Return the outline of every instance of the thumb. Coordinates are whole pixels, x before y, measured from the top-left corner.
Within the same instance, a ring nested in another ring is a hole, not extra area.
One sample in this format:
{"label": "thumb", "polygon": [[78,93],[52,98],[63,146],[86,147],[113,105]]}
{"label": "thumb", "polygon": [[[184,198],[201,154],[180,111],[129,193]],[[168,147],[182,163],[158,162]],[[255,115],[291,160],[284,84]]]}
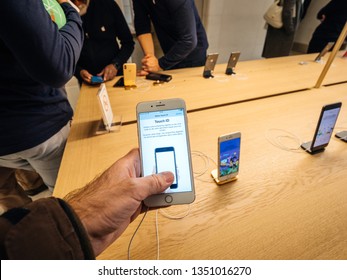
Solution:
{"label": "thumb", "polygon": [[157,194],[161,193],[171,186],[174,180],[174,176],[172,172],[160,172],[162,173],[154,174],[141,178],[142,184],[144,190],[143,195],[145,196],[141,199],[144,199],[151,195]]}

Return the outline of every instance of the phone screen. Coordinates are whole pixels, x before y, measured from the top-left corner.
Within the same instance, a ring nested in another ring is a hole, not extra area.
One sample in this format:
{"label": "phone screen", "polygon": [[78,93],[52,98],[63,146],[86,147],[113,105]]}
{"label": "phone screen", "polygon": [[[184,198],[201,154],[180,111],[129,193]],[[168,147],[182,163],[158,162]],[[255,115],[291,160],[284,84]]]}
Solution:
{"label": "phone screen", "polygon": [[161,148],[155,148],[155,153],[156,173],[159,173],[165,171],[171,171],[174,175],[174,181],[172,185],[171,184],[171,188],[177,188],[177,184],[176,163],[176,159],[174,147],[163,147]]}
{"label": "phone screen", "polygon": [[179,108],[160,111],[146,112],[141,112],[138,114],[139,128],[139,134],[141,146],[141,152],[143,176],[164,171],[170,171],[175,175],[175,180],[170,188],[165,191],[167,193],[189,192],[193,190],[189,158],[188,154],[187,131],[184,108]]}
{"label": "phone screen", "polygon": [[240,138],[233,138],[219,143],[219,152],[220,150],[219,159],[219,177],[222,177],[231,175],[236,173],[237,174],[239,170],[240,150]]}
{"label": "phone screen", "polygon": [[340,107],[336,108],[333,108],[329,110],[324,110],[315,137],[314,142],[313,140],[312,148],[323,146],[327,145],[329,143],[337,118],[340,111]]}

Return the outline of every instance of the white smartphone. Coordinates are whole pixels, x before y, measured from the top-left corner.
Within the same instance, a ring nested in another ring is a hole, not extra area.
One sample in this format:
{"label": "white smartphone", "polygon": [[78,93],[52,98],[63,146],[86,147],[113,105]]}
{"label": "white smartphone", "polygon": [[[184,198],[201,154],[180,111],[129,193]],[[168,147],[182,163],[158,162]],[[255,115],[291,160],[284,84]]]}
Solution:
{"label": "white smartphone", "polygon": [[171,171],[174,175],[174,182],[165,192],[160,194],[151,196],[144,201],[145,205],[152,207],[180,204],[185,204],[192,203],[195,199],[195,193],[193,172],[192,168],[190,146],[187,122],[186,106],[184,100],[180,99],[169,99],[165,100],[144,102],[139,103],[136,108],[137,114],[138,137],[140,149],[142,176],[145,176],[166,171]]}
{"label": "white smartphone", "polygon": [[332,48],[335,43],[336,42],[328,42],[326,46],[323,49],[318,55],[315,59],[314,61],[317,62],[321,61],[322,57]]}
{"label": "white smartphone", "polygon": [[235,132],[228,134],[222,135],[218,137],[218,159],[217,157],[218,164],[217,168],[211,172],[212,177],[214,178],[217,184],[223,184],[235,180],[239,172],[240,159],[241,137],[241,132]]}
{"label": "white smartphone", "polygon": [[232,52],[230,55],[227,66],[225,73],[225,74],[230,75],[235,74],[234,69],[235,68],[238,61],[241,53],[238,51],[236,52]]}
{"label": "white smartphone", "polygon": [[203,77],[206,78],[213,78],[213,74],[212,76],[217,60],[219,55],[218,53],[214,53],[212,54],[208,54],[206,60],[203,72]]}
{"label": "white smartphone", "polygon": [[342,104],[341,102],[336,102],[338,103],[329,104],[322,107],[320,116],[317,125],[312,141],[306,142],[301,144],[301,148],[308,152],[308,153],[313,154],[324,151],[325,147],[328,145],[340,111]]}
{"label": "white smartphone", "polygon": [[124,85],[126,87],[135,87],[136,85],[136,64],[134,63],[124,63],[123,66]]}

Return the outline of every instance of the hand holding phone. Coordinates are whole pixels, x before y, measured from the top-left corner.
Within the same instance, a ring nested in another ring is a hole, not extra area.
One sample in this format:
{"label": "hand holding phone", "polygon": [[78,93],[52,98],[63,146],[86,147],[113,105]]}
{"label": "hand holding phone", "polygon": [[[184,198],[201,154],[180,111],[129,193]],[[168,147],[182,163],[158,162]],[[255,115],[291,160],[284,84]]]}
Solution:
{"label": "hand holding phone", "polygon": [[91,84],[96,84],[94,85],[99,84],[103,82],[104,82],[103,77],[101,76],[92,76],[91,79]]}
{"label": "hand holding phone", "polygon": [[140,148],[142,176],[145,176],[165,171],[169,171],[173,173],[175,178],[173,184],[163,193],[149,197],[143,202],[149,207],[153,207],[169,205],[192,203],[195,199],[194,181],[192,168],[190,147],[187,123],[187,119],[185,102],[181,99],[170,99],[166,100],[143,102],[138,104],[136,109],[137,113],[137,120],[139,144]]}
{"label": "hand holding phone", "polygon": [[340,102],[335,103],[323,106],[316,129],[314,135],[313,140],[302,144],[300,147],[310,154],[314,154],[319,152],[323,152],[325,148],[329,143],[332,133],[340,111],[342,103]]}
{"label": "hand holding phone", "polygon": [[218,164],[217,169],[213,170],[211,174],[217,184],[223,184],[227,183],[236,179],[239,172],[240,158],[241,135],[240,131],[228,134],[222,135],[218,137]]}

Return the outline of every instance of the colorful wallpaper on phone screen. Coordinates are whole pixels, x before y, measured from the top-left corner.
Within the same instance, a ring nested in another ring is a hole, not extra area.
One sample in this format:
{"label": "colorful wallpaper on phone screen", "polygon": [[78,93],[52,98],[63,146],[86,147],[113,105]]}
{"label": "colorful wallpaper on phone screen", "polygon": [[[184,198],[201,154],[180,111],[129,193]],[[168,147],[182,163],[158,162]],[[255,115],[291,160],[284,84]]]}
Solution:
{"label": "colorful wallpaper on phone screen", "polygon": [[224,176],[229,175],[233,173],[238,172],[239,166],[240,144],[240,138],[237,138],[226,141],[220,143],[220,177]]}

